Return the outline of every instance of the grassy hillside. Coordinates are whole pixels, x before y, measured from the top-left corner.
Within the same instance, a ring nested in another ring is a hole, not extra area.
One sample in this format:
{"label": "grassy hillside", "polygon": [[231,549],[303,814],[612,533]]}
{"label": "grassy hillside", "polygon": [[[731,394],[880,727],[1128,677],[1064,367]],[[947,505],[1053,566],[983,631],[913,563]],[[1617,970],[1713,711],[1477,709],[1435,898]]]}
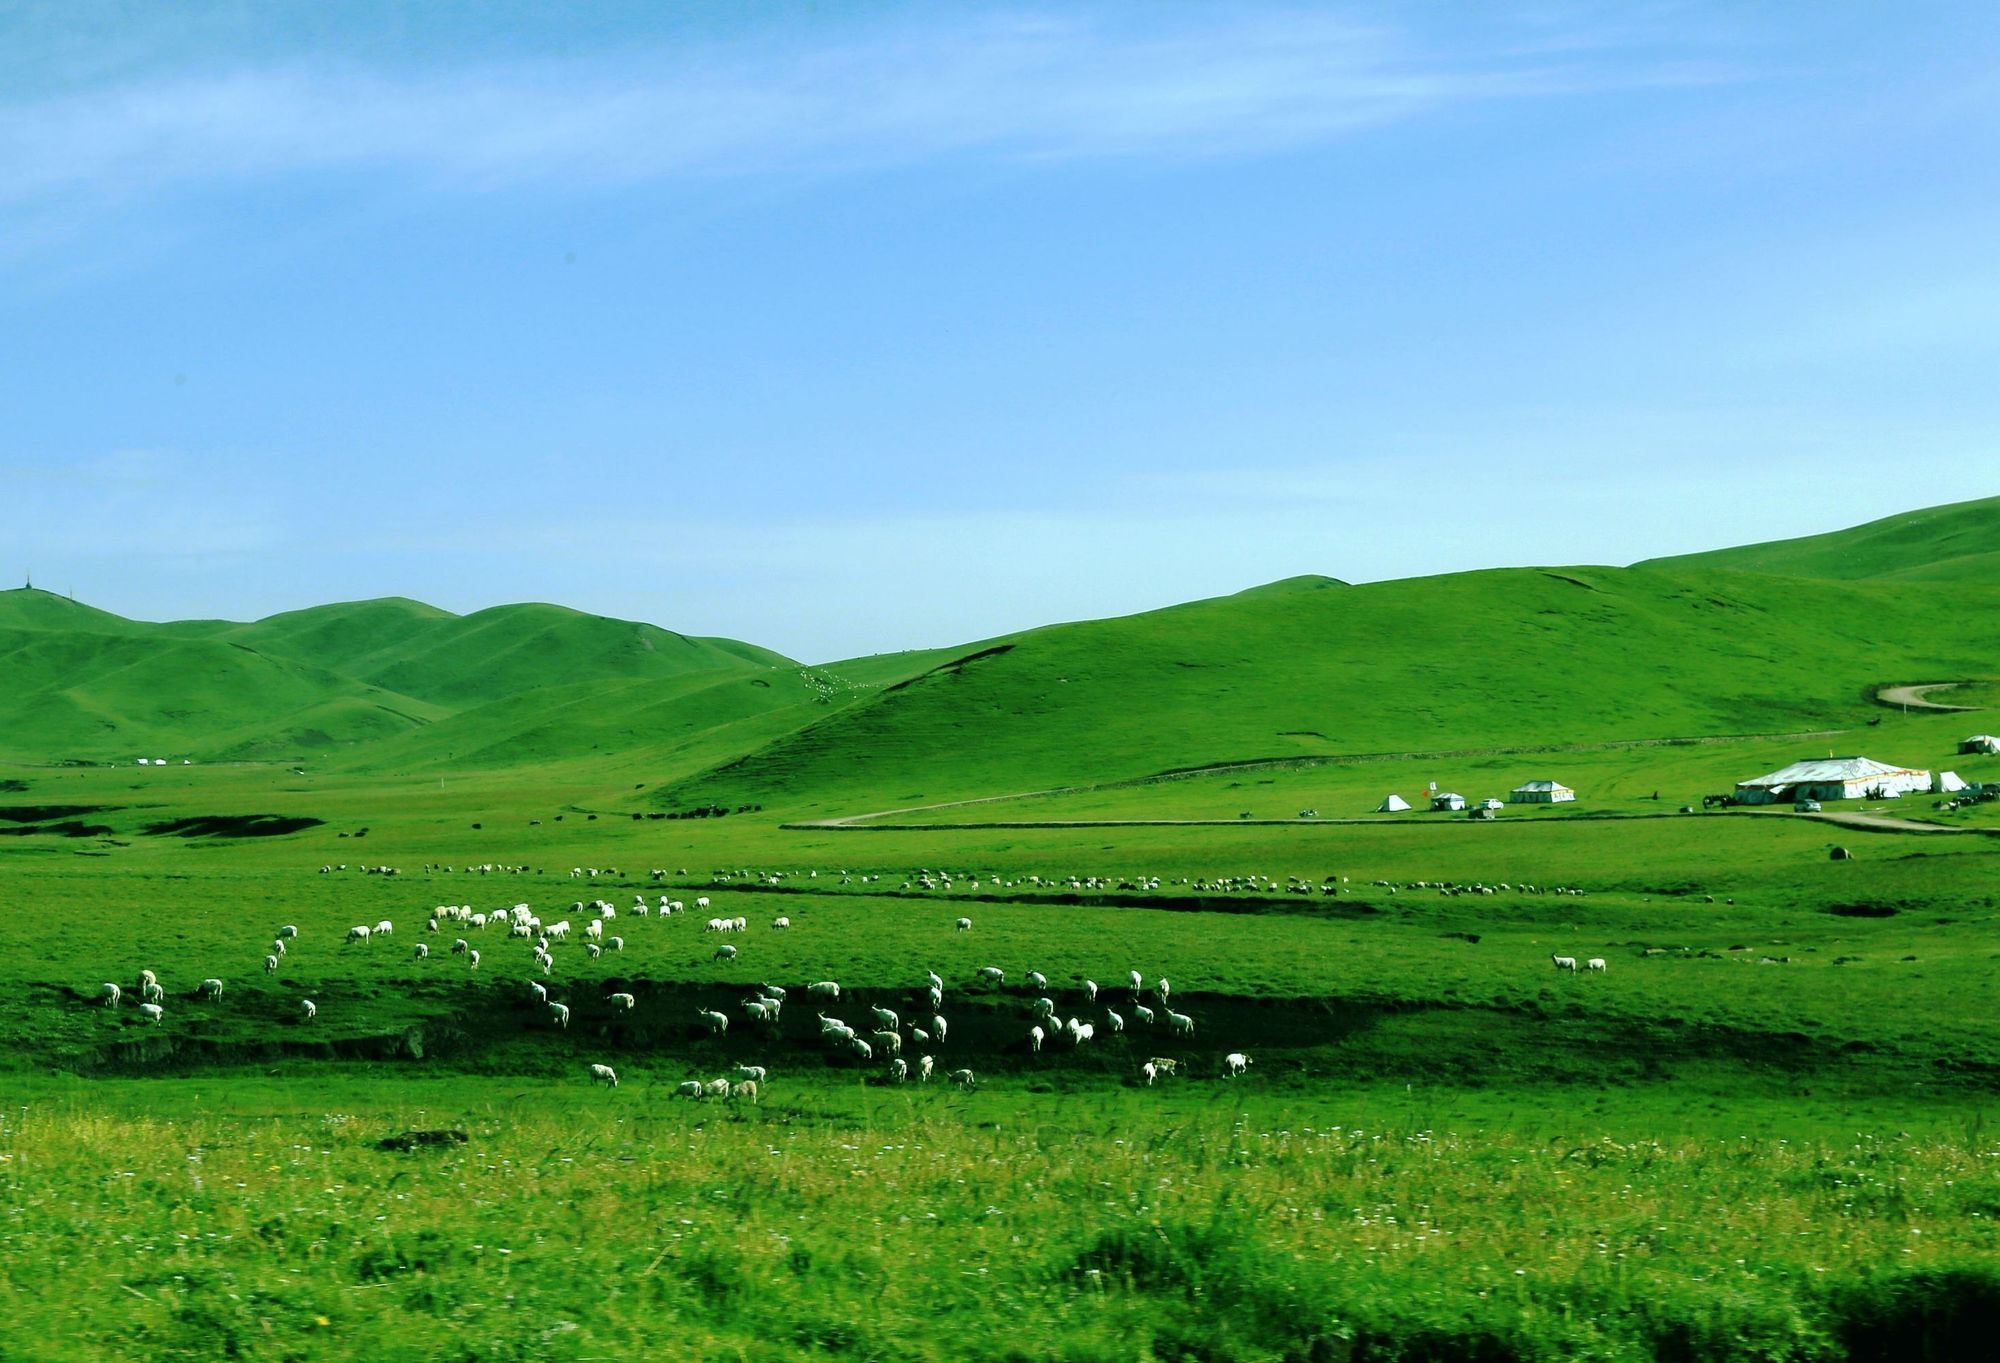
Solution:
{"label": "grassy hillside", "polygon": [[[567,741],[575,754],[603,750],[607,740],[634,746],[682,738],[708,721],[730,723],[742,715],[698,702],[687,714],[667,715],[674,697],[701,692],[713,679],[797,675],[796,666],[774,653],[732,640],[700,638],[541,604],[500,607],[462,617],[404,598],[345,603],[276,615],[257,622],[193,621],[156,625],[132,621],[44,592],[0,592],[0,753],[25,760],[128,760],[137,755],[287,758],[359,749],[498,702],[513,704],[450,731],[427,751],[541,759]],[[589,715],[588,733],[569,736],[549,714],[575,701],[553,693],[576,686],[600,689],[609,699],[606,713]],[[761,732],[741,740],[749,748],[770,735]]]}
{"label": "grassy hillside", "polygon": [[1733,573],[1586,569],[1484,572],[1328,590],[1260,590],[1121,619],[1051,627],[995,641],[787,737],[700,780],[660,794],[661,801],[857,809],[1034,789],[1222,762],[1305,755],[1436,750],[1816,729],[1866,722],[1866,688],[1885,679],[1960,676],[1989,671],[2000,646],[2000,588],[1907,584],[1822,583]]}
{"label": "grassy hillside", "polygon": [[1650,560],[1635,566],[1654,569],[1715,568],[1837,580],[1878,579],[1928,580],[1991,584],[2000,583],[2000,496],[1906,513],[1838,531],[1806,537]]}

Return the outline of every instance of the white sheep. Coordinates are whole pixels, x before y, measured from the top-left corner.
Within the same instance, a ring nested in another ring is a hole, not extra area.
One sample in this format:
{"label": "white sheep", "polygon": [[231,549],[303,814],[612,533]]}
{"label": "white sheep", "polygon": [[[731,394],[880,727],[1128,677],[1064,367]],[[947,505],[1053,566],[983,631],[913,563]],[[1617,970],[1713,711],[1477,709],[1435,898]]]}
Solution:
{"label": "white sheep", "polygon": [[212,1002],[220,1000],[224,992],[224,983],[222,979],[215,977],[205,978],[201,983],[200,990],[203,996]]}
{"label": "white sheep", "polygon": [[393,921],[384,919],[378,922],[373,929],[374,935],[392,935],[394,930]]}
{"label": "white sheep", "polygon": [[451,951],[452,954],[466,954],[470,949],[467,939],[459,938],[454,941]]}
{"label": "white sheep", "polygon": [[1121,1033],[1126,1029],[1123,1017],[1116,1011],[1106,1008],[1105,1012],[1108,1030],[1114,1034]]}
{"label": "white sheep", "polygon": [[150,1023],[157,1026],[164,1017],[164,1010],[161,1005],[148,1002],[139,1005],[139,1013]]}
{"label": "white sheep", "polygon": [[481,958],[481,954],[478,950],[474,949],[468,952],[469,969],[477,969]]}
{"label": "white sheep", "polygon": [[608,949],[614,951],[622,951],[624,948],[624,942],[622,937],[618,936],[612,936],[605,940],[604,946]]}
{"label": "white sheep", "polygon": [[718,1036],[726,1033],[728,1022],[727,1016],[717,1010],[698,1010],[698,1017],[711,1036]]}
{"label": "white sheep", "polygon": [[968,917],[958,917],[955,922],[955,931],[968,932],[972,930],[972,920]]}
{"label": "white sheep", "polygon": [[289,924],[281,926],[276,936],[280,939],[296,938],[298,934],[298,929],[296,925]]}
{"label": "white sheep", "polygon": [[773,929],[778,930],[788,929],[792,926],[791,921],[788,916],[779,916],[773,920],[771,925]]}
{"label": "white sheep", "polygon": [[1240,1076],[1251,1063],[1250,1057],[1240,1052],[1231,1052],[1224,1057],[1225,1073],[1231,1078]]}
{"label": "white sheep", "polygon": [[1045,1039],[1045,1034],[1042,1026],[1036,1025],[1029,1029],[1028,1037],[1031,1052],[1039,1054],[1042,1049]]}
{"label": "white sheep", "polygon": [[141,989],[142,1000],[149,1003],[163,1004],[165,995],[163,987],[156,981],[151,981],[144,984]]}
{"label": "white sheep", "polygon": [[873,1058],[873,1048],[867,1041],[857,1036],[853,1036],[848,1039],[847,1044],[851,1052],[860,1060],[866,1061]]}
{"label": "white sheep", "polygon": [[979,978],[983,981],[997,985],[1004,982],[1004,971],[997,967],[991,966],[980,967],[977,973]]}
{"label": "white sheep", "polygon": [[116,1008],[121,1000],[122,992],[120,986],[113,982],[104,982],[101,987],[98,996],[102,1006],[109,1008]]}
{"label": "white sheep", "polygon": [[429,948],[427,944],[419,943],[414,947],[414,959],[418,960],[422,960],[427,958],[429,954]]}
{"label": "white sheep", "polygon": [[277,955],[282,957],[288,954],[285,939],[281,938],[275,938],[272,944],[272,952]]}
{"label": "white sheep", "polygon": [[767,1078],[767,1072],[766,1067],[756,1065],[738,1064],[736,1067],[739,1077],[761,1083],[765,1082]]}
{"label": "white sheep", "polygon": [[724,944],[717,947],[712,956],[711,960],[733,960],[737,954],[737,948],[732,944]]}
{"label": "white sheep", "polygon": [[741,1101],[746,1100],[753,1105],[758,1104],[758,1082],[751,1079],[745,1079],[728,1086],[728,1096],[731,1101]]}
{"label": "white sheep", "polygon": [[941,992],[944,986],[944,981],[935,971],[927,970],[926,975],[928,985],[933,990]]}
{"label": "white sheep", "polygon": [[1095,981],[1087,978],[1082,982],[1087,1001],[1095,1003],[1100,989]]}
{"label": "white sheep", "polygon": [[636,1009],[636,997],[628,992],[618,992],[610,995],[608,1000],[614,1009],[630,1013]]}
{"label": "white sheep", "polygon": [[1159,1072],[1158,1067],[1153,1063],[1149,1061],[1142,1064],[1139,1071],[1147,1086],[1153,1086]]}
{"label": "white sheep", "polygon": [[711,906],[711,902],[708,896],[697,897],[694,902],[695,906],[698,910],[708,910]]}
{"label": "white sheep", "polygon": [[1031,970],[1027,974],[1028,985],[1038,990],[1047,988],[1048,983],[1047,978],[1041,971]]}
{"label": "white sheep", "polygon": [[1170,1030],[1179,1035],[1190,1036],[1194,1033],[1195,1025],[1193,1019],[1187,1015],[1168,1010],[1166,1014],[1166,1021]]}
{"label": "white sheep", "polygon": [[613,1068],[609,1065],[594,1063],[588,1068],[594,1082],[601,1083],[614,1088],[618,1086],[618,1078]]}
{"label": "white sheep", "polygon": [[1578,962],[1574,956],[1552,955],[1551,958],[1554,968],[1574,972],[1578,969]]}
{"label": "white sheep", "polygon": [[906,1061],[899,1057],[891,1061],[889,1067],[889,1075],[893,1083],[902,1083],[908,1078],[908,1066]]}
{"label": "white sheep", "polygon": [[302,1020],[311,1020],[315,1018],[317,1011],[316,1004],[310,999],[301,1000],[300,1011]]}
{"label": "white sheep", "polygon": [[357,925],[350,928],[347,933],[344,944],[351,944],[355,942],[367,942],[371,935],[371,929],[365,925]]}
{"label": "white sheep", "polygon": [[809,984],[806,991],[809,997],[818,998],[827,998],[837,1001],[840,996],[840,986],[836,981],[826,980]]}
{"label": "white sheep", "polygon": [[941,1045],[947,1038],[948,1030],[946,1020],[940,1015],[934,1015],[931,1020],[930,1031]]}
{"label": "white sheep", "polygon": [[703,1095],[703,1085],[696,1081],[685,1081],[677,1085],[673,1096],[700,1099]]}
{"label": "white sheep", "polygon": [[948,1077],[950,1081],[956,1084],[962,1089],[969,1091],[976,1086],[976,1077],[973,1071],[968,1068],[953,1071]]}
{"label": "white sheep", "polygon": [[870,1034],[875,1038],[876,1043],[889,1055],[895,1055],[900,1053],[902,1042],[899,1031],[879,1030]]}
{"label": "white sheep", "polygon": [[927,1054],[919,1057],[917,1070],[919,1082],[928,1082],[932,1077],[934,1070],[934,1058]]}
{"label": "white sheep", "polygon": [[548,1003],[547,991],[546,987],[537,981],[529,980],[527,982],[530,993],[536,1003]]}
{"label": "white sheep", "polygon": [[1603,972],[1607,970],[1607,961],[1603,958],[1590,958],[1585,963],[1585,968],[1590,971]]}
{"label": "white sheep", "polygon": [[548,1006],[551,1022],[559,1028],[566,1030],[570,1019],[570,1010],[567,1005],[556,1002],[550,1002]]}
{"label": "white sheep", "polygon": [[1153,1025],[1155,1020],[1155,1015],[1152,1009],[1143,1005],[1133,1004],[1133,1011],[1136,1018],[1149,1027]]}
{"label": "white sheep", "polygon": [[274,973],[279,967],[279,958],[275,955],[267,955],[264,960],[264,965],[265,973]]}
{"label": "white sheep", "polygon": [[892,1010],[878,1006],[872,1006],[870,1010],[873,1017],[883,1028],[894,1029],[900,1026],[898,1015]]}

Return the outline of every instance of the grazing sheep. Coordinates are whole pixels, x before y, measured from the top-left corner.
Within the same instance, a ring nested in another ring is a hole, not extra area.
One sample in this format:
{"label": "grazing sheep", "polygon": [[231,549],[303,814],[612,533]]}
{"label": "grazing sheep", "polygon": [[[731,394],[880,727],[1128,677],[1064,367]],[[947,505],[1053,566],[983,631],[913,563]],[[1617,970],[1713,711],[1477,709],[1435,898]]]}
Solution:
{"label": "grazing sheep", "polygon": [[976,1077],[972,1069],[960,1069],[954,1071],[948,1076],[950,1081],[956,1084],[962,1089],[969,1091],[976,1086]]}
{"label": "grazing sheep", "polygon": [[622,951],[624,948],[624,942],[622,937],[618,936],[612,936],[605,940],[604,946],[608,949],[614,951]]}
{"label": "grazing sheep", "polygon": [[546,987],[538,982],[531,980],[527,982],[532,998],[538,1003],[546,1003],[548,1000]]}
{"label": "grazing sheep", "polygon": [[983,981],[997,985],[1004,982],[1004,973],[1000,968],[992,966],[980,967],[977,973],[979,978]]}
{"label": "grazing sheep", "polygon": [[275,938],[272,944],[272,952],[282,957],[288,954],[284,938]]}
{"label": "grazing sheep", "polygon": [[934,1058],[927,1054],[919,1057],[917,1070],[919,1083],[927,1082],[931,1079],[934,1069]]}
{"label": "grazing sheep", "polygon": [[1187,1015],[1168,1010],[1166,1014],[1166,1021],[1170,1030],[1179,1035],[1190,1036],[1194,1033],[1195,1025],[1193,1019]]}
{"label": "grazing sheep", "polygon": [[911,1039],[920,1044],[929,1044],[932,1038],[930,1034],[922,1028],[913,1026],[911,1030]]}
{"label": "grazing sheep", "polygon": [[421,960],[426,959],[429,954],[429,948],[427,944],[419,943],[414,947],[414,959]]}
{"label": "grazing sheep", "polygon": [[1152,1086],[1157,1078],[1159,1071],[1157,1066],[1150,1061],[1141,1065],[1139,1071],[1147,1086]]}
{"label": "grazing sheep", "polygon": [[831,999],[837,1001],[840,996],[840,986],[836,981],[826,980],[809,984],[806,991],[809,997]]}
{"label": "grazing sheep", "polygon": [[614,1009],[630,1013],[636,1009],[636,997],[628,992],[618,992],[610,995],[608,1000]]}
{"label": "grazing sheep", "polygon": [[221,1000],[224,990],[224,983],[221,978],[211,977],[201,981],[200,992],[205,998],[211,1001]]}
{"label": "grazing sheep", "polygon": [[158,1025],[164,1017],[164,1008],[159,1004],[147,1002],[139,1005],[139,1012],[150,1024]]}
{"label": "grazing sheep", "polygon": [[872,1059],[874,1053],[871,1045],[865,1040],[857,1036],[850,1036],[847,1041],[847,1045],[850,1050],[859,1060],[866,1061]]}
{"label": "grazing sheep", "polygon": [[1153,1010],[1143,1005],[1133,1004],[1133,1011],[1136,1018],[1149,1027],[1154,1024],[1155,1016]]}
{"label": "grazing sheep", "polygon": [[311,1020],[315,1018],[317,1011],[316,1004],[310,999],[301,1000],[300,1011],[302,1020]]}
{"label": "grazing sheep", "polygon": [[685,1081],[676,1086],[673,1096],[697,1099],[703,1097],[703,1085],[696,1081]]}
{"label": "grazing sheep", "polygon": [[116,1009],[122,996],[122,991],[119,985],[113,982],[106,982],[101,986],[98,997],[103,1007]]}
{"label": "grazing sheep", "polygon": [[1098,996],[1099,988],[1095,981],[1087,978],[1082,982],[1087,1002],[1095,1002]]}
{"label": "grazing sheep", "polygon": [[900,1026],[898,1015],[892,1010],[878,1006],[872,1006],[870,1010],[872,1015],[881,1027],[888,1029],[894,1029]]}
{"label": "grazing sheep", "polygon": [[279,939],[296,938],[298,934],[298,929],[296,925],[287,924],[281,927],[278,931],[277,936]]}
{"label": "grazing sheep", "polygon": [[373,929],[373,934],[379,936],[392,935],[394,930],[393,921],[384,919],[378,922]]}
{"label": "grazing sheep", "polygon": [[706,910],[711,907],[710,898],[703,896],[697,898],[694,902],[696,908],[700,910]]}
{"label": "grazing sheep", "polygon": [[594,1082],[601,1083],[614,1088],[618,1086],[618,1078],[613,1067],[602,1064],[594,1063],[589,1066],[590,1073]]}
{"label": "grazing sheep", "polygon": [[559,1028],[566,1030],[570,1019],[570,1009],[566,1004],[551,1002],[548,1006],[551,1021]]}
{"label": "grazing sheep", "polygon": [[1108,1030],[1113,1033],[1121,1033],[1126,1029],[1122,1016],[1113,1010],[1106,1008],[1105,1012]]}
{"label": "grazing sheep", "polygon": [[1233,1078],[1241,1075],[1251,1062],[1248,1056],[1239,1052],[1231,1052],[1224,1057],[1224,1065],[1226,1074]]}
{"label": "grazing sheep", "polygon": [[[265,973],[274,973],[279,967],[279,958],[275,955],[266,955],[264,962]],[[110,1001],[115,1003],[115,1000]]]}
{"label": "grazing sheep", "polygon": [[934,971],[926,970],[927,985],[933,990],[941,992],[944,986],[942,978]]}
{"label": "grazing sheep", "polygon": [[371,935],[371,929],[364,925],[356,925],[349,929],[345,939],[344,945],[356,942],[367,942]]}
{"label": "grazing sheep", "polygon": [[463,938],[459,938],[454,941],[451,951],[452,954],[465,954],[470,950],[468,941]]}
{"label": "grazing sheep", "polygon": [[1036,1025],[1029,1029],[1028,1039],[1032,1053],[1039,1054],[1044,1044],[1045,1034],[1042,1026]]}
{"label": "grazing sheep", "polygon": [[712,956],[711,960],[733,960],[737,954],[737,947],[731,944],[724,944],[717,947]]}
{"label": "grazing sheep", "polygon": [[930,1030],[940,1044],[947,1040],[948,1030],[946,1020],[940,1015],[936,1015],[931,1019]]}
{"label": "grazing sheep", "polygon": [[1143,978],[1140,972],[1136,970],[1129,971],[1130,989],[1136,997],[1143,989]]}
{"label": "grazing sheep", "polygon": [[890,1063],[888,1072],[892,1083],[902,1083],[908,1078],[908,1066],[906,1061],[900,1058],[895,1058]]}
{"label": "grazing sheep", "polygon": [[719,1036],[727,1032],[728,1021],[726,1015],[716,1010],[698,1010],[698,1017],[711,1036]]}
{"label": "grazing sheep", "polygon": [[958,917],[955,923],[955,931],[968,932],[972,929],[972,920],[968,917]]}
{"label": "grazing sheep", "polygon": [[1603,972],[1607,970],[1607,961],[1603,958],[1590,958],[1585,963],[1585,968],[1590,971]]}
{"label": "grazing sheep", "polygon": [[594,960],[599,959],[602,953],[602,949],[597,943],[586,943],[585,950],[588,958]]}
{"label": "grazing sheep", "polygon": [[165,995],[163,987],[154,980],[143,984],[141,991],[142,1000],[149,1003],[163,1004]]}
{"label": "grazing sheep", "polygon": [[789,929],[792,925],[788,916],[779,916],[773,920],[771,927],[775,930]]}
{"label": "grazing sheep", "polygon": [[732,1101],[747,1101],[753,1106],[758,1104],[758,1084],[756,1080],[744,1079],[727,1087],[728,1098]]}
{"label": "grazing sheep", "polygon": [[1578,962],[1574,956],[1552,955],[1551,958],[1554,968],[1574,972],[1578,969]]}
{"label": "grazing sheep", "polygon": [[767,1078],[766,1066],[739,1064],[736,1067],[739,1077],[761,1083],[765,1082]]}
{"label": "grazing sheep", "polygon": [[469,969],[477,969],[481,958],[481,953],[475,949],[468,952]]}
{"label": "grazing sheep", "polygon": [[1035,970],[1030,970],[1027,975],[1027,981],[1030,986],[1038,990],[1047,988],[1048,982],[1047,978],[1042,972]]}

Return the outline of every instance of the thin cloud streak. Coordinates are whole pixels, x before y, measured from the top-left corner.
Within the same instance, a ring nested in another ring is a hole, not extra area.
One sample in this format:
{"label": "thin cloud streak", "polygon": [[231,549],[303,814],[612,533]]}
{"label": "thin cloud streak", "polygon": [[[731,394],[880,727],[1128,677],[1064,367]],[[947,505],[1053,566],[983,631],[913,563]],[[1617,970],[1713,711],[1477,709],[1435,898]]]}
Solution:
{"label": "thin cloud streak", "polygon": [[1310,145],[1454,105],[1728,79],[1726,70],[1676,53],[1552,41],[1473,58],[1423,50],[1409,35],[1318,16],[1196,11],[1163,37],[1075,19],[979,23],[953,30],[899,30],[808,49],[763,44],[405,73],[295,65],[167,76],[0,109],[0,196],[19,204],[78,194],[113,203],[179,186],[217,185],[301,172],[401,173],[445,188],[474,192],[542,183],[613,187],[680,175],[809,172],[904,163],[962,151],[1029,160],[1245,154]]}

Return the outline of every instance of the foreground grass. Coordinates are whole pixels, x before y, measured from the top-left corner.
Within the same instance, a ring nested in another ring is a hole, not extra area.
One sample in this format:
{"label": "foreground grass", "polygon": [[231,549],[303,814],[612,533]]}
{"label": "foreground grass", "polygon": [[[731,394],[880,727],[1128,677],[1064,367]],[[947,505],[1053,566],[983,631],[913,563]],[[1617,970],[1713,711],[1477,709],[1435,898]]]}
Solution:
{"label": "foreground grass", "polygon": [[[1964,1120],[1787,1138],[1726,1136],[1699,1123],[1623,1118],[1481,1120],[1434,1132],[1400,1099],[1362,1092],[1278,1100],[1247,1086],[1177,1094],[1102,1092],[1031,1111],[1010,1093],[804,1091],[743,1111],[671,1106],[641,1092],[531,1090],[501,1106],[441,1088],[421,1110],[332,1084],[301,1112],[297,1093],[272,1102],[279,1116],[227,1115],[170,1085],[130,1085],[31,1100],[0,1122],[0,1181],[10,1210],[0,1240],[0,1353],[10,1358],[609,1358],[666,1346],[684,1358],[1067,1359],[1851,1357],[1963,1356],[2000,1307],[1994,1217],[2000,1214],[2000,1143]],[[405,1155],[376,1149],[385,1132],[464,1121],[467,1144]],[[1784,1126],[1775,1110],[1717,1117],[1722,1129]]]}

